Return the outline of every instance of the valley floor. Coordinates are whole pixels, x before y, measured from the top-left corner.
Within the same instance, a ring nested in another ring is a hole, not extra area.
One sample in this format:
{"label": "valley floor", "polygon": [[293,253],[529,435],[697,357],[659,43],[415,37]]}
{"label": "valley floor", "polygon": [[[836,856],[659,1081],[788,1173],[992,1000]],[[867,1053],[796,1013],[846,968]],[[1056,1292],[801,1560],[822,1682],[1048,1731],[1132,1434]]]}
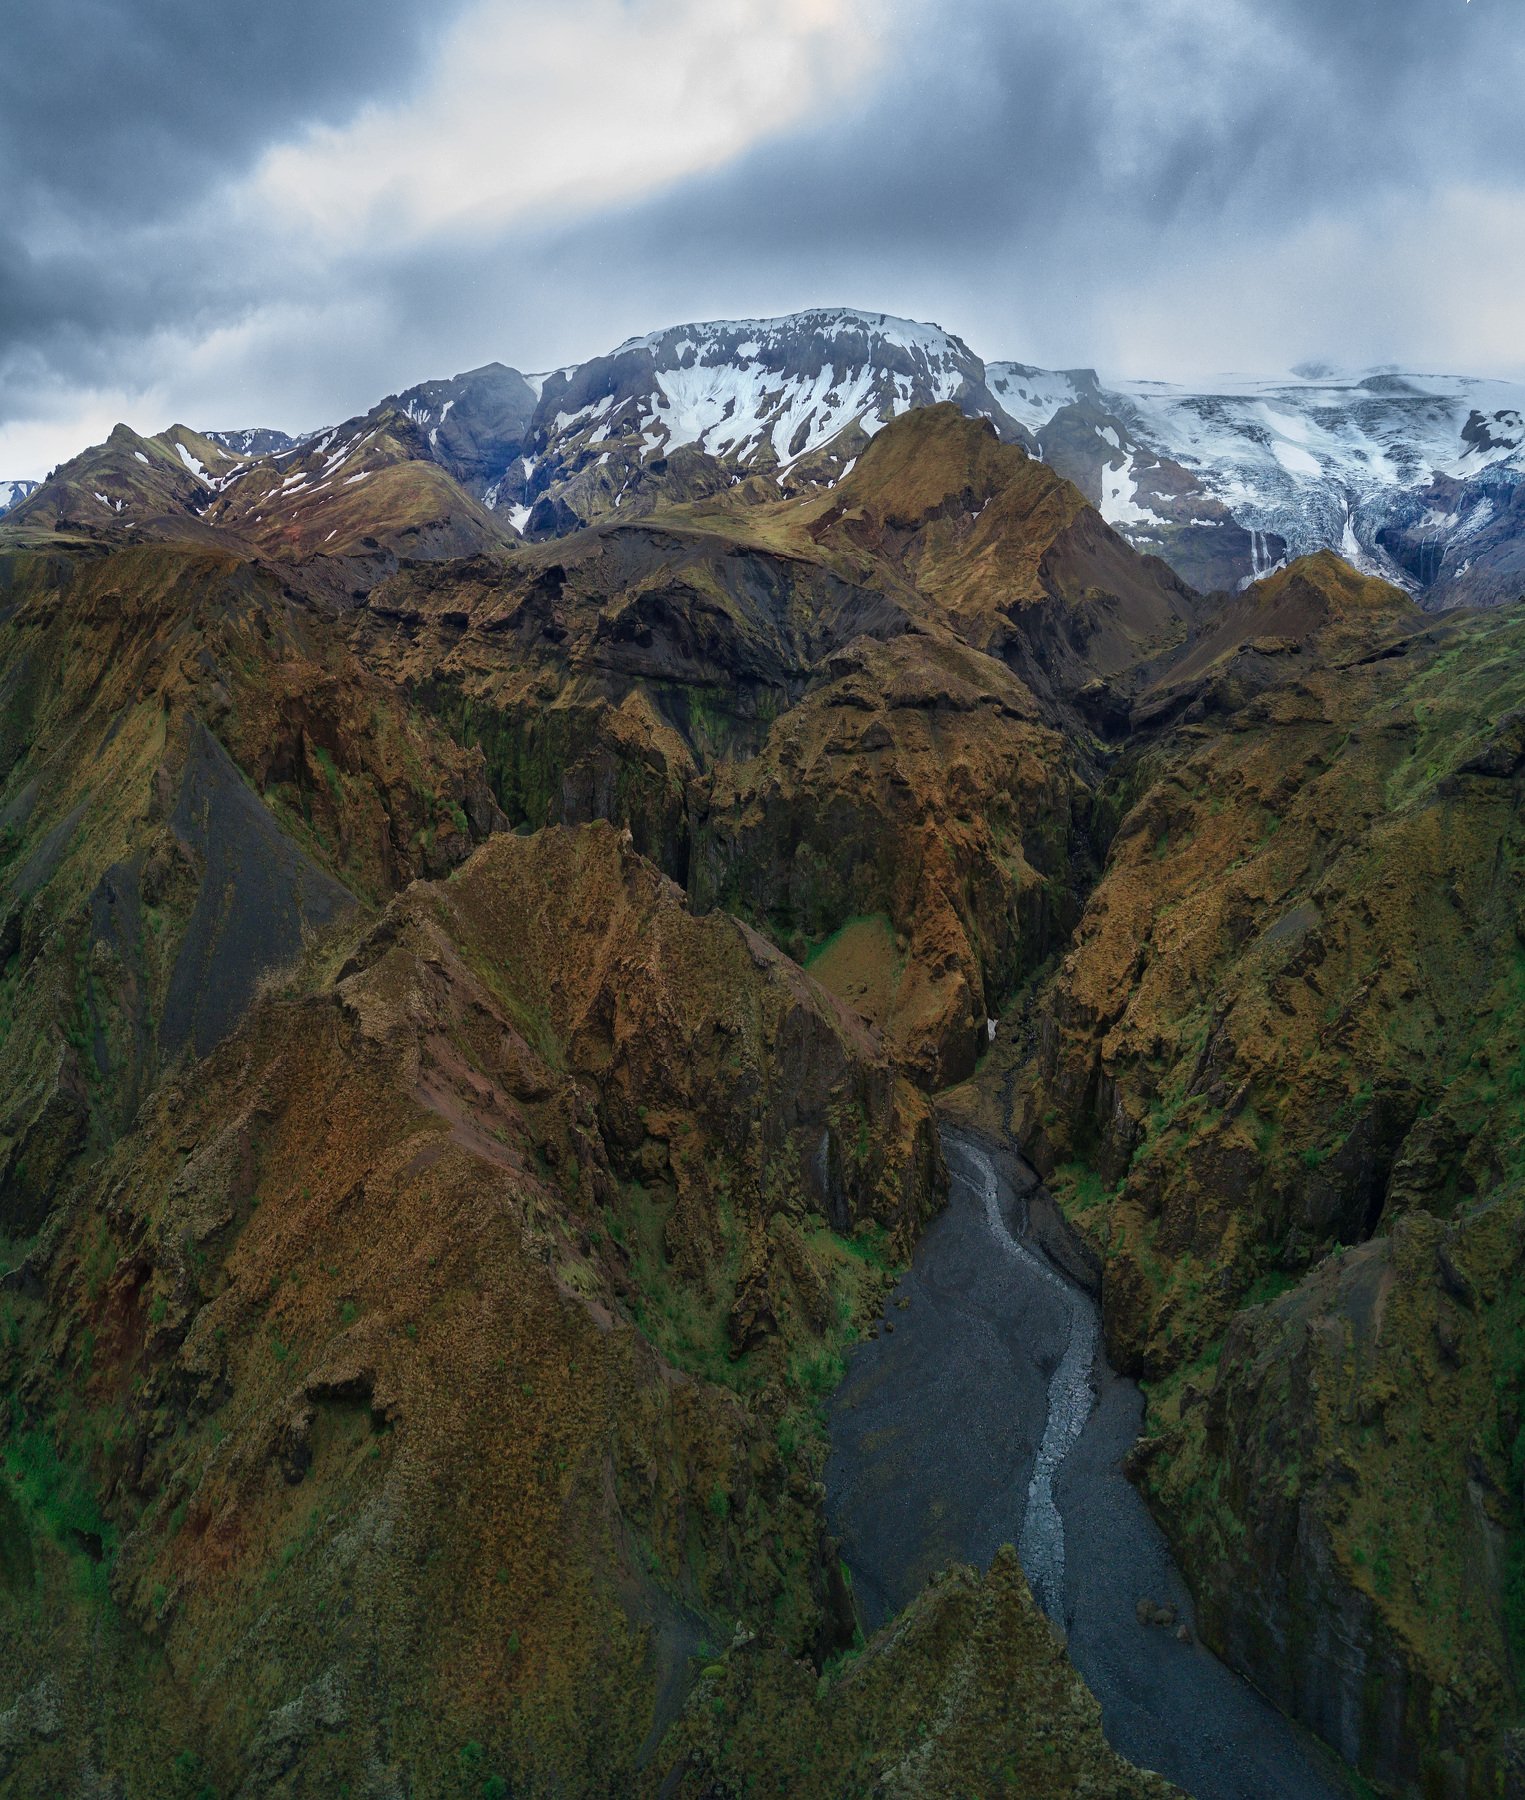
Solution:
{"label": "valley floor", "polygon": [[[1027,1228],[1037,1177],[1009,1150],[953,1125],[943,1140],[953,1176],[948,1207],[926,1231],[875,1335],[854,1348],[830,1408],[832,1453],[827,1466],[828,1516],[840,1535],[864,1625],[875,1629],[911,1600],[932,1573],[954,1561],[987,1566],[1001,1543],[1021,1543],[1026,1574],[1065,1638],[1070,1656],[1099,1701],[1108,1742],[1132,1763],[1161,1773],[1196,1800],[1337,1800],[1353,1791],[1339,1764],[1195,1639],[1190,1595],[1162,1534],[1122,1467],[1143,1423],[1143,1398],[1135,1384],[1112,1372],[1096,1344],[1096,1299],[1069,1273],[1061,1272]],[[1066,1340],[1077,1327],[1087,1348],[1084,1417],[1065,1423],[1065,1447],[1053,1481],[1055,1516],[1034,1533],[1035,1471],[1056,1415],[1074,1402],[1063,1387]]]}

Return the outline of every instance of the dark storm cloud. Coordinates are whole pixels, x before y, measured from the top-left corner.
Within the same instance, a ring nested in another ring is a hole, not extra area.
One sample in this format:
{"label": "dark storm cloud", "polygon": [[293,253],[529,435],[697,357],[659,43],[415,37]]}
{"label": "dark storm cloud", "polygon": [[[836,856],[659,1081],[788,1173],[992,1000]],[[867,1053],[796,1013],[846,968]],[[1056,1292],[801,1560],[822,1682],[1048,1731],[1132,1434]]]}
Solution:
{"label": "dark storm cloud", "polygon": [[[428,59],[421,8],[366,0],[278,1],[251,15],[159,1],[135,7],[67,0],[9,25],[0,83],[0,169],[13,199],[0,242],[0,424],[77,385],[110,386],[142,368],[154,333],[251,326],[227,351],[223,386],[203,373],[193,391],[219,422],[319,423],[417,379],[496,357],[538,367],[604,350],[629,333],[688,318],[843,302],[939,318],[986,355],[1087,363],[1126,353],[1141,297],[1188,284],[1160,356],[1189,365],[1202,326],[1232,337],[1239,366],[1265,366],[1307,322],[1310,353],[1336,301],[1351,317],[1353,359],[1424,353],[1426,320],[1492,271],[1436,267],[1419,236],[1367,274],[1360,245],[1412,229],[1463,188],[1525,201],[1525,146],[1515,98],[1525,86],[1525,6],[1514,0],[961,0],[885,0],[887,58],[866,95],[704,174],[634,204],[561,212],[554,224],[390,234],[345,249],[250,228],[220,205],[217,189],[271,144],[400,92]],[[1255,325],[1210,272],[1267,258]],[[1298,231],[1323,221],[1336,263],[1287,271]],[[557,154],[555,144],[515,141],[504,165]],[[92,215],[88,233],[35,228]],[[566,129],[578,129],[574,78]]]}
{"label": "dark storm cloud", "polygon": [[430,43],[460,7],[452,0],[262,0],[258,7],[157,0],[51,0],[7,18],[0,63],[0,423],[64,386],[128,381],[142,362],[144,338],[160,330],[235,323],[281,280],[267,259],[275,246],[240,241],[235,224],[207,202],[220,186],[249,167],[267,146],[315,124],[341,122],[365,105],[404,92],[427,66]]}
{"label": "dark storm cloud", "polygon": [[[458,356],[554,360],[588,354],[630,332],[701,315],[842,302],[932,316],[966,334],[981,353],[1091,362],[1118,343],[1141,284],[1226,254],[1252,259],[1282,233],[1325,215],[1353,231],[1390,209],[1400,218],[1458,182],[1525,190],[1525,143],[1510,96],[1525,86],[1525,9],[1510,0],[1268,0],[1262,5],[1075,0],[1035,7],[941,4],[866,103],[646,202],[498,246],[460,245],[375,266],[369,279],[385,286],[404,343],[440,331],[439,293],[452,292]],[[1413,291],[1372,293],[1370,362],[1398,343],[1437,279],[1468,277],[1428,267],[1421,252],[1412,270]],[[1254,368],[1268,353],[1247,338],[1237,361]],[[1180,320],[1184,355],[1196,327],[1189,312]],[[1194,307],[1208,314],[1215,296],[1205,284]]]}
{"label": "dark storm cloud", "polygon": [[1449,181],[1523,182],[1525,141],[1512,98],[1525,84],[1525,10],[1509,0],[1346,0],[1270,0],[1258,7],[1072,3],[1038,8],[951,6],[935,52],[896,72],[862,112],[757,152],[721,175],[664,198],[610,231],[619,259],[635,257],[644,238],[678,261],[718,255],[745,265],[783,257],[796,267],[850,264],[842,249],[874,259],[1018,259],[1089,241],[1103,257],[1172,230],[1209,249],[1226,234],[1264,232],[1330,207],[1355,209],[1397,192],[1419,196]]}
{"label": "dark storm cloud", "polygon": [[115,222],[160,216],[249,160],[263,145],[309,123],[341,120],[365,101],[395,93],[415,78],[433,33],[458,8],[415,0],[260,0],[258,5],[213,4],[205,0],[49,0],[9,9],[0,48],[0,184],[10,213],[33,218],[44,208],[68,208]]}

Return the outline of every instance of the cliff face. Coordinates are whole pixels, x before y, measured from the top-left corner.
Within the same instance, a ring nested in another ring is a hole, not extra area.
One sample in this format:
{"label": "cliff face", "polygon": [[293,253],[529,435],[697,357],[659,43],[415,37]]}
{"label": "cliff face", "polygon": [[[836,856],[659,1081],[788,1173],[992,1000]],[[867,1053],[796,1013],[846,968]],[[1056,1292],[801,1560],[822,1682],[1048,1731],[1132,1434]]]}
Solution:
{"label": "cliff face", "polygon": [[[1070,949],[1033,1013],[1033,1055],[1016,1077],[1014,1120],[1104,1258],[1105,1323],[1112,1357],[1151,1382],[1152,1494],[1199,1593],[1210,1641],[1375,1777],[1400,1789],[1479,1794],[1502,1774],[1515,1695],[1507,1571],[1522,1537],[1518,1483],[1508,1473],[1515,1421],[1513,1353],[1499,1349],[1514,1302],[1518,1260],[1499,1218],[1525,1152],[1515,1092],[1521,1037],[1519,618],[1454,621],[1396,641],[1381,607],[1375,636],[1301,675],[1257,684],[1242,704],[1196,715],[1145,747],[1123,786],[1122,822]],[[1493,1301],[1471,1314],[1446,1288],[1463,1243],[1488,1272]]]}
{"label": "cliff face", "polygon": [[[1513,655],[1520,622],[1509,617],[1419,634],[1386,653],[1273,686],[1219,724],[1191,724],[1147,752],[1132,777],[1140,795],[1126,811],[1040,1024],[1038,1053],[1019,1085],[1018,1122],[1051,1168],[1082,1152],[1101,1183],[1081,1196],[1105,1205],[1115,1240],[1113,1338],[1117,1353],[1147,1372],[1174,1366],[1220,1328],[1229,1306],[1271,1267],[1298,1271],[1316,1250],[1369,1238],[1389,1210],[1422,1203],[1443,1211],[1514,1169],[1516,1125],[1483,1068],[1513,1055],[1515,1003],[1517,759],[1510,720],[1520,696]],[[1175,1279],[1193,1257],[1197,1280]]]}
{"label": "cliff face", "polygon": [[[67,1785],[85,1744],[133,1781],[192,1745],[215,1785],[252,1793],[388,1774],[430,1792],[467,1742],[495,1769],[592,1793],[635,1781],[638,1754],[697,1640],[738,1615],[766,1619],[790,1653],[823,1652],[851,1629],[814,1486],[813,1399],[873,1270],[865,1247],[908,1238],[937,1201],[942,1172],[928,1109],[851,1017],[781,955],[726,917],[691,918],[678,891],[605,827],[491,841],[447,883],[414,885],[370,927],[342,933],[309,972],[271,989],[227,1043],[161,1089],[135,1132],[26,1255],[8,1306],[19,1577],[7,1608],[49,1676],[59,1730],[24,1746],[26,1780]],[[58,1503],[60,1493],[98,1494],[99,1517],[85,1530]],[[127,1699],[146,1677],[160,1698],[141,1725]],[[68,1673],[92,1636],[99,1645],[94,1680]]]}
{"label": "cliff face", "polygon": [[1519,1789],[1514,1673],[1525,1639],[1520,1581],[1525,1559],[1520,1517],[1522,1260],[1525,1230],[1517,1187],[1441,1221],[1422,1209],[1406,1213],[1385,1236],[1332,1256],[1292,1292],[1239,1314],[1225,1338],[1215,1382],[1182,1390],[1178,1423],[1152,1451],[1153,1499],[1188,1551],[1199,1597],[1199,1626],[1281,1706],[1306,1721],[1348,1761],[1395,1790],[1462,1796]]}
{"label": "cliff face", "polygon": [[901,1062],[931,1089],[970,1073],[1002,996],[1059,941],[1072,921],[1090,796],[1059,733],[1041,723],[1031,694],[1001,667],[948,637],[919,631],[882,644],[864,642],[834,657],[821,683],[776,722],[758,755],[716,769],[694,831],[691,885],[698,900],[729,905],[768,926],[826,984],[883,1027]]}
{"label": "cliff face", "polygon": [[478,757],[409,711],[396,691],[363,669],[316,613],[270,573],[226,554],[160,545],[15,558],[0,567],[6,602],[0,631],[0,967],[0,1233],[22,1240],[39,1227],[75,1160],[101,1150],[133,1120],[158,1074],[184,1052],[203,1055],[239,1021],[265,972],[299,957],[308,936],[425,871],[443,872],[501,820]]}

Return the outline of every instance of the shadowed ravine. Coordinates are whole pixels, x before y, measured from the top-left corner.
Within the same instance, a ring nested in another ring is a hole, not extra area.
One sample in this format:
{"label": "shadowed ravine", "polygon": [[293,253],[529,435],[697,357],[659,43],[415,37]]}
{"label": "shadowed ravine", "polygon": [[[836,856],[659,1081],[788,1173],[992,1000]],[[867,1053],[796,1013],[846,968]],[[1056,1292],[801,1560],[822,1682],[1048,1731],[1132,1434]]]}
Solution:
{"label": "shadowed ravine", "polygon": [[948,1207],[930,1228],[891,1300],[881,1335],[856,1347],[832,1406],[828,1501],[866,1629],[875,1629],[906,1604],[936,1569],[958,1560],[985,1566],[1001,1543],[1015,1543],[1039,1603],[1065,1627],[1072,1658],[1100,1701],[1108,1741],[1131,1761],[1161,1772],[1199,1800],[1331,1800],[1347,1791],[1334,1761],[1204,1648],[1159,1625],[1139,1623],[1137,1602],[1175,1607],[1178,1620],[1194,1625],[1188,1592],[1157,1527],[1119,1465],[1141,1428],[1142,1398],[1134,1384],[1114,1375],[1100,1354],[1098,1309],[1089,1292],[1054,1266],[1029,1229],[1032,1174],[1012,1159],[1011,1175],[973,1136],[949,1127],[943,1137],[952,1179]]}

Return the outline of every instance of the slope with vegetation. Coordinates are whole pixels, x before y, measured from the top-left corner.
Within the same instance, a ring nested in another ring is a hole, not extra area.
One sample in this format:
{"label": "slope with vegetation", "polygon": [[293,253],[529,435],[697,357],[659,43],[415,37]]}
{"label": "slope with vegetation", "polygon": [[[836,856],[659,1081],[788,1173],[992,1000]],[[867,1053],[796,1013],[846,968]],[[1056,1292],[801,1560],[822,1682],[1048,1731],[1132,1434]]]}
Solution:
{"label": "slope with vegetation", "polygon": [[188,433],[121,434],[60,472],[0,527],[0,1618],[17,1647],[0,1688],[0,1792],[453,1794],[812,1793],[1161,1792],[1117,1761],[1012,1560],[941,1581],[867,1646],[824,1519],[820,1401],[939,1200],[943,1175],[927,1092],[970,1077],[958,1101],[1024,1143],[1099,1256],[1111,1358],[1149,1384],[1149,1421],[1134,1465],[1195,1589],[1207,1640],[1389,1793],[1514,1792],[1522,1622],[1520,1244],[1525,626],[1518,609],[1436,619],[1325,553],[1235,594],[1202,598],[1112,530],[1073,486],[954,403],[907,412],[853,444],[824,489],[673,452],[639,501],[548,541],[524,542],[481,490],[496,444],[529,442],[528,385],[493,379],[413,391],[336,433],[252,455]]}
{"label": "slope with vegetation", "polygon": [[[20,521],[3,565],[4,1151],[0,1606],[14,1655],[0,1702],[0,1787],[19,1793],[119,1785],[137,1794],[649,1792],[739,1753],[705,1735],[701,1667],[740,1672],[744,1641],[775,1677],[852,1711],[863,1771],[928,1757],[921,1730],[853,1697],[853,1605],[823,1519],[821,1398],[938,1200],[944,1175],[928,1103],[903,1071],[939,1080],[941,1045],[969,1065],[987,984],[1014,980],[1061,917],[1084,778],[1061,729],[1006,667],[967,646],[890,560],[820,549],[788,502],[729,535],[715,516],[605,529],[549,553],[498,540],[462,559],[261,532],[252,498],[207,502],[187,529]],[[915,1631],[876,1647],[869,1662],[960,1761],[967,1743],[1013,1791],[1058,1748],[1050,1792],[1078,1769],[1135,1792],[1017,1574],[987,1591],[959,1576]],[[794,804],[803,834],[822,805],[859,835],[859,885],[779,903],[767,885],[796,843],[748,844],[734,773],[784,750],[776,731],[797,713],[827,758]],[[799,951],[877,907],[911,927],[933,996],[883,1007],[888,1037],[723,902]],[[1013,1724],[964,1694],[956,1620],[992,1612],[1017,1630],[1002,1656],[1063,1719]],[[754,1753],[800,1722],[765,1689],[745,1704]],[[895,747],[835,742],[857,692],[882,714]],[[928,867],[909,894],[890,879],[901,845]],[[967,796],[951,841],[938,805],[950,782]]]}
{"label": "slope with vegetation", "polygon": [[1511,1764],[1521,1617],[1515,1568],[1525,1550],[1514,1449],[1519,1429],[1517,1186],[1525,1140],[1517,1066],[1523,1053],[1520,784],[1525,772],[1520,611],[1414,628],[1398,599],[1375,596],[1329,559],[1313,559],[1249,598],[1282,625],[1293,584],[1323,594],[1329,617],[1286,656],[1295,673],[1257,675],[1234,706],[1219,653],[1198,658],[1197,695],[1170,736],[1145,744],[1127,778],[1135,791],[1070,950],[1032,1009],[1034,1052],[1016,1078],[1013,1122],[1105,1259],[1106,1326],[1113,1359],[1152,1382],[1147,1481],[1202,1600],[1208,1632],[1252,1677],[1385,1784],[1486,1793]]}

